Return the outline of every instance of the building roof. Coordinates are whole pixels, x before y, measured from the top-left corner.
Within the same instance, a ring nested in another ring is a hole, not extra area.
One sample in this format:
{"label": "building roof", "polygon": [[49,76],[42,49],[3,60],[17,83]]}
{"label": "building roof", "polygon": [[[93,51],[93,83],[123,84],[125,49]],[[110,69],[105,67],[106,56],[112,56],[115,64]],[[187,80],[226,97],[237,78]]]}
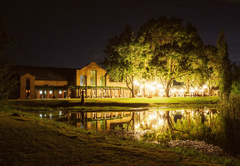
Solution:
{"label": "building roof", "polygon": [[28,73],[34,76],[35,76],[35,80],[42,80],[61,81],[68,81],[69,86],[70,85],[74,85],[75,81],[76,73],[76,69],[62,68],[41,67],[29,66],[14,66],[13,68],[13,72],[19,77]]}

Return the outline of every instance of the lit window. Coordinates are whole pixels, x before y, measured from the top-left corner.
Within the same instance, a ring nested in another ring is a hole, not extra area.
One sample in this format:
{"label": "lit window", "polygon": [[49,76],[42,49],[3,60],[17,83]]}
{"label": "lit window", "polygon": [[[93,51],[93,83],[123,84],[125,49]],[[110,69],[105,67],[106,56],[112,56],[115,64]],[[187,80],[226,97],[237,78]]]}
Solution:
{"label": "lit window", "polygon": [[46,94],[46,91],[44,91],[44,94]]}
{"label": "lit window", "polygon": [[81,76],[80,77],[80,86],[86,86],[87,76],[83,75]]}
{"label": "lit window", "polygon": [[105,76],[101,76],[100,79],[100,86],[106,86],[105,81],[106,83],[105,79],[106,81]]}
{"label": "lit window", "polygon": [[49,91],[49,94],[52,94],[52,91]]}
{"label": "lit window", "polygon": [[96,81],[97,77],[96,76],[97,72],[95,71],[90,71],[90,85],[92,86],[96,86]]}
{"label": "lit window", "polygon": [[62,91],[59,91],[59,94],[62,94]]}
{"label": "lit window", "polygon": [[39,90],[39,94],[42,94],[44,92],[40,91]]}

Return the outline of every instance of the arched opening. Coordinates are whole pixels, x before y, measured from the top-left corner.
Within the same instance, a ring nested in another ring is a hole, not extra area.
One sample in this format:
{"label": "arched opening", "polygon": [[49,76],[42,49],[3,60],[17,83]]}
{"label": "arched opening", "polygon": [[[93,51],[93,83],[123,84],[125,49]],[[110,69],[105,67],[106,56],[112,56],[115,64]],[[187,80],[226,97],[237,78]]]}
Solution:
{"label": "arched opening", "polygon": [[30,98],[30,78],[26,78],[26,82],[25,91],[26,95],[25,93],[25,98],[28,99]]}

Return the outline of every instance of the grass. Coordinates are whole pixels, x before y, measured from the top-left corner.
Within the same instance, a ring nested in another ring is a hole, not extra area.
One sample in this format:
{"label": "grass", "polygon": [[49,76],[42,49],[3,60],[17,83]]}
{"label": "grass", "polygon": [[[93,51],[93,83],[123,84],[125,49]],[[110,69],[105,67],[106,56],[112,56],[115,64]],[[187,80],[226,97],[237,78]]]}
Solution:
{"label": "grass", "polygon": [[[0,165],[217,165],[221,164],[236,165],[240,164],[238,161],[230,158],[215,156],[211,157],[198,152],[185,150],[173,149],[156,144],[151,144],[130,139],[122,139],[124,138],[109,135],[105,135],[91,131],[86,131],[73,127],[67,125],[63,123],[47,120],[40,119],[28,112],[26,113],[17,111],[7,107],[0,107]],[[21,117],[10,116],[14,111],[23,116]]]}
{"label": "grass", "polygon": [[[151,107],[170,106],[174,106],[178,105],[185,106],[191,106],[195,105],[206,104],[210,105],[218,103],[219,99],[220,98],[213,96],[215,97],[185,97],[163,98],[158,98],[160,97],[152,98],[86,98],[85,101],[85,108],[88,107],[99,107],[104,110],[107,109],[109,110],[109,107],[114,107],[115,110],[118,107],[123,107],[120,109],[127,109],[130,107]],[[39,107],[55,107],[73,108],[75,109],[80,106],[80,103],[81,99],[49,99],[51,100],[45,99],[43,100],[39,99],[34,99],[30,100],[10,100],[6,101],[6,104],[13,106],[18,106]]]}

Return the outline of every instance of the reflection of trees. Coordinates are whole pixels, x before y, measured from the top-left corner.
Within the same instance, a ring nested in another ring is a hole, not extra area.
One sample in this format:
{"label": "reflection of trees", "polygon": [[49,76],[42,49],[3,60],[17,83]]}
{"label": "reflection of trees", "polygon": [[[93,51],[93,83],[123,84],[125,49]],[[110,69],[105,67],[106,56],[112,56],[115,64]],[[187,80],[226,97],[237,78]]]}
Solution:
{"label": "reflection of trees", "polygon": [[240,107],[239,97],[232,96],[229,102],[229,104],[221,107],[219,109],[221,113],[221,119],[224,123],[224,125],[223,127],[225,140],[224,145],[224,150],[226,150],[226,151],[236,155],[239,155],[240,151],[240,145],[238,142],[240,139],[240,112],[239,105]]}
{"label": "reflection of trees", "polygon": [[198,110],[196,111],[190,110],[186,111],[182,111],[182,116],[181,118],[174,121],[174,117],[175,115],[174,111],[166,111],[164,114],[164,119],[165,125],[160,128],[153,130],[155,129],[153,129],[145,134],[144,139],[150,141],[148,140],[153,141],[164,142],[177,139],[178,140],[194,140],[205,141],[212,144],[214,143],[218,145],[221,145],[226,141],[224,135],[226,133],[225,130],[224,125],[222,117],[215,113],[217,111],[213,110]]}
{"label": "reflection of trees", "polygon": [[135,114],[136,113],[132,112],[132,118],[129,120],[130,121],[125,123],[126,127],[123,128],[126,128],[127,132],[129,129],[133,129],[134,131],[134,122]]}

